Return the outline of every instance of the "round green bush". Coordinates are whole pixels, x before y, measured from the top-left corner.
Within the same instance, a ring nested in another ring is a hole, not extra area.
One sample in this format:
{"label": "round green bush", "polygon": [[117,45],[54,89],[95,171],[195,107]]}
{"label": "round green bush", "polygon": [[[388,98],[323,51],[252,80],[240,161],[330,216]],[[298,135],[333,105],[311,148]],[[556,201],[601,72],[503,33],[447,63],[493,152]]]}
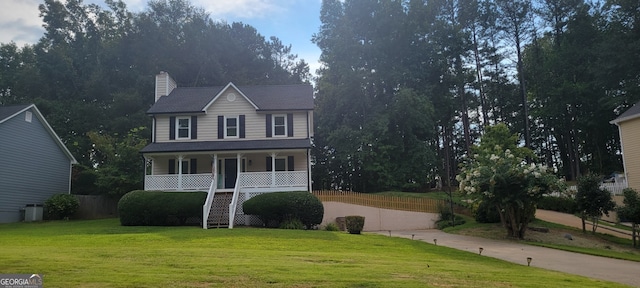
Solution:
{"label": "round green bush", "polygon": [[79,202],[77,198],[73,195],[67,194],[56,194],[46,200],[44,204],[44,208],[50,216],[54,219],[67,219],[71,217],[78,210],[79,206]]}
{"label": "round green bush", "polygon": [[538,202],[537,207],[538,209],[549,210],[560,212],[564,213],[573,214],[577,212],[577,204],[574,198],[564,197],[545,196],[541,198]]}
{"label": "round green bush", "polygon": [[270,227],[279,227],[284,221],[289,220],[298,219],[308,230],[321,223],[324,213],[324,208],[321,201],[314,195],[303,190],[302,192],[277,192],[261,194],[254,197],[244,202],[243,207],[244,214],[258,216],[265,226]]}
{"label": "round green bush", "polygon": [[178,225],[185,225],[188,219],[193,217],[202,220],[202,206],[206,198],[207,194],[203,192],[173,192],[151,191],[134,190],[124,195],[120,200],[118,204],[118,211],[120,218],[121,225],[126,226],[155,226]]}
{"label": "round green bush", "polygon": [[361,216],[353,215],[351,216],[346,216],[345,219],[347,231],[351,234],[360,234],[364,226],[365,217]]}

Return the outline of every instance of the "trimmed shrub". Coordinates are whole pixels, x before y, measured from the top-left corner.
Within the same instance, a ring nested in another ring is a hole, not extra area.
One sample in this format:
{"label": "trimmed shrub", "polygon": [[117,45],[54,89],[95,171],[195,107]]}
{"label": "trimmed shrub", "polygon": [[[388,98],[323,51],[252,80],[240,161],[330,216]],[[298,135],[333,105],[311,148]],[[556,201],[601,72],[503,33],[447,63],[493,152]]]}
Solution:
{"label": "trimmed shrub", "polygon": [[[449,219],[445,219],[437,221],[436,224],[437,229],[441,230],[448,227],[453,227],[453,226],[451,222],[451,218],[447,218]],[[461,225],[466,223],[466,220],[461,216],[456,214],[454,218],[455,225]]]}
{"label": "trimmed shrub", "polygon": [[288,229],[299,230],[303,230],[305,229],[305,225],[298,219],[294,218],[295,219],[288,219],[282,222],[279,227],[281,229]]}
{"label": "trimmed shrub", "polygon": [[78,199],[74,196],[69,194],[56,194],[46,200],[44,204],[44,208],[47,212],[51,219],[67,219],[77,212],[79,207],[79,203]]}
{"label": "trimmed shrub", "polygon": [[261,194],[254,197],[248,200],[243,203],[243,210],[245,214],[258,216],[266,227],[279,227],[283,221],[297,219],[308,229],[321,223],[324,213],[324,208],[320,200],[314,194],[303,191],[301,192],[277,192]]}
{"label": "trimmed shrub", "polygon": [[560,197],[546,196],[541,198],[538,202],[537,207],[539,209],[550,210],[564,213],[573,214],[577,213],[577,204],[575,200],[571,198],[565,197]]}
{"label": "trimmed shrub", "polygon": [[337,224],[332,222],[333,223],[329,223],[323,228],[327,231],[340,231],[340,229]]}
{"label": "trimmed shrub", "polygon": [[134,190],[124,195],[120,200],[118,204],[118,211],[120,218],[121,225],[126,226],[156,226],[179,225],[186,225],[188,218],[196,218],[202,221],[202,206],[206,198],[207,194],[203,192],[173,192],[151,191]]}
{"label": "trimmed shrub", "polygon": [[353,215],[351,216],[346,216],[345,218],[347,230],[350,234],[360,234],[364,226],[365,217],[361,216]]}
{"label": "trimmed shrub", "polygon": [[500,214],[498,213],[497,208],[493,205],[489,205],[486,201],[482,201],[478,206],[475,213],[475,218],[476,222],[481,223],[499,223],[501,222],[500,218]]}

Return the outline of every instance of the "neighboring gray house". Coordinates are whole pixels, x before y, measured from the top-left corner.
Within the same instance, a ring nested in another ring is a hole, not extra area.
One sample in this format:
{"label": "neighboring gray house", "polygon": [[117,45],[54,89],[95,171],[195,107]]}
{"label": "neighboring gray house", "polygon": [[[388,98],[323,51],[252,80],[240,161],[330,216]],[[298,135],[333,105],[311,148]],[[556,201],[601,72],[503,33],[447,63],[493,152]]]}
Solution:
{"label": "neighboring gray house", "polygon": [[28,204],[42,204],[54,194],[65,193],[70,193],[72,164],[78,163],[33,103],[28,105],[0,106],[0,223],[17,222],[21,220],[20,210]]}

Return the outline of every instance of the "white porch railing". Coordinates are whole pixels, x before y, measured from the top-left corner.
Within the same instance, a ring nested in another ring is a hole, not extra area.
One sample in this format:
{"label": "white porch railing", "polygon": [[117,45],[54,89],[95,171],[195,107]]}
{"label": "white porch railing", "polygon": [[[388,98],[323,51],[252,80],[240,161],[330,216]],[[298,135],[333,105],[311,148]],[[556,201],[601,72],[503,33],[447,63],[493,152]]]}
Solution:
{"label": "white porch railing", "polygon": [[208,229],[208,220],[212,205],[215,197],[216,185],[216,180],[215,182],[216,177],[212,177],[211,183],[208,192],[207,197],[203,206],[203,219],[202,221],[203,229]]}
{"label": "white porch railing", "polygon": [[209,188],[212,180],[211,172],[204,174],[186,174],[178,175],[180,174],[160,175],[145,175],[145,190],[205,190]]}

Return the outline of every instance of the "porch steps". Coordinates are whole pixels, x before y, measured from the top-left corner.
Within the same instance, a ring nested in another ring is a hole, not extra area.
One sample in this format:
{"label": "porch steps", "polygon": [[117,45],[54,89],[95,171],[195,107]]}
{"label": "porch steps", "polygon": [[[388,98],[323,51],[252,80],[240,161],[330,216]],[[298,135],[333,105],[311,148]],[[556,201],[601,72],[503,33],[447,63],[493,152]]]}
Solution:
{"label": "porch steps", "polygon": [[229,224],[229,205],[232,201],[233,193],[220,192],[215,194],[213,202],[207,222],[207,228],[228,228]]}

